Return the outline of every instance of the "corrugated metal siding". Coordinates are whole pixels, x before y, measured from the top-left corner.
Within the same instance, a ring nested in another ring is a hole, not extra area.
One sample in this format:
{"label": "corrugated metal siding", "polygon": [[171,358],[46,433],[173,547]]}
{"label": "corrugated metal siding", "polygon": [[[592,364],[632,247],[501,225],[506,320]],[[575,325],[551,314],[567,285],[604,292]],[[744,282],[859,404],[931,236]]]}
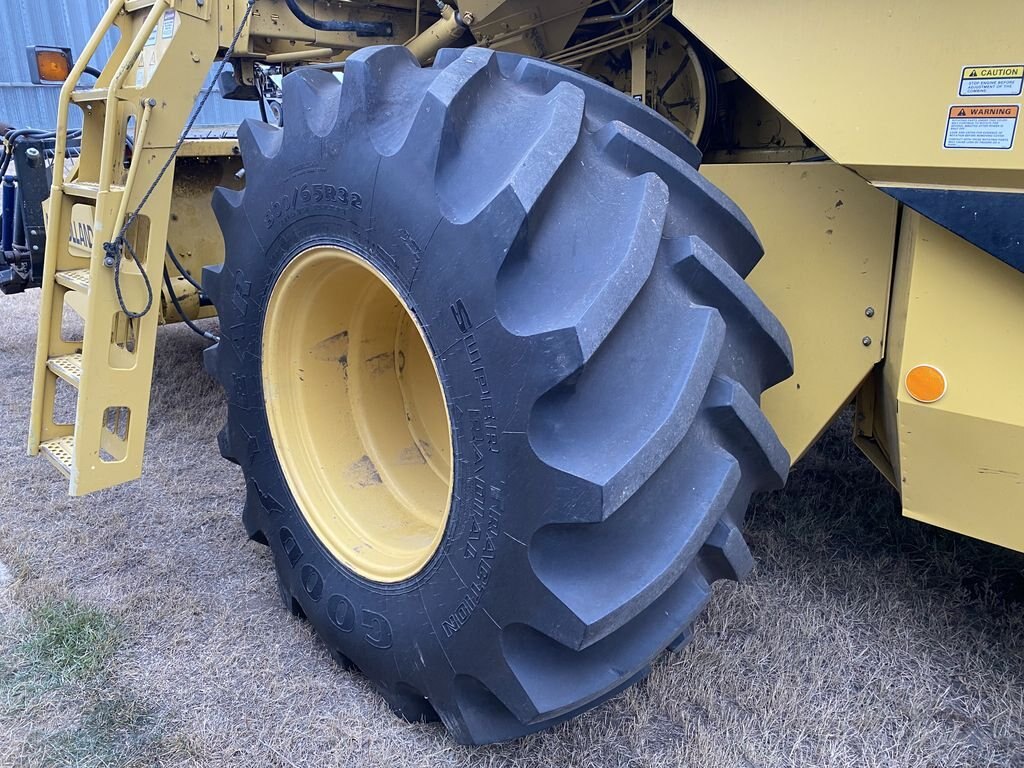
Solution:
{"label": "corrugated metal siding", "polygon": [[[59,86],[37,86],[31,85],[26,47],[33,44],[68,46],[77,56],[92,34],[107,5],[107,0],[70,0],[64,3],[53,0],[0,0],[0,121],[20,127],[44,128],[54,126]],[[213,94],[204,109],[199,122],[203,124],[236,124],[246,117],[258,117],[258,108],[250,103],[226,102]],[[93,66],[102,67],[113,49],[116,38],[116,31],[103,42],[92,62]],[[73,108],[70,115],[73,128],[80,124],[80,110]]]}

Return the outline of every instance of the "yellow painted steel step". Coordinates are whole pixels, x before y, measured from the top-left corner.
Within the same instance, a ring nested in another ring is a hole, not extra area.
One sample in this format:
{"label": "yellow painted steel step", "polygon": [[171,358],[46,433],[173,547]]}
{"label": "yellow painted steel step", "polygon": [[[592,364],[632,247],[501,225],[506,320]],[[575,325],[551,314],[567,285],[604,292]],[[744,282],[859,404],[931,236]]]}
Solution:
{"label": "yellow painted steel step", "polygon": [[42,452],[66,477],[70,478],[73,458],[75,440],[74,436],[66,436],[44,442],[39,446]]}
{"label": "yellow painted steel step", "polygon": [[107,98],[108,89],[104,88],[95,88],[93,89],[81,89],[73,91],[71,95],[71,101],[74,103],[83,103],[103,101]]}
{"label": "yellow painted steel step", "polygon": [[72,354],[51,358],[47,361],[47,367],[55,374],[70,384],[77,388],[80,384],[82,373],[82,353],[76,353]]}
{"label": "yellow painted steel step", "polygon": [[[63,185],[63,190],[66,195],[92,200],[97,200],[99,193],[99,185],[95,182],[77,182],[65,182]],[[115,193],[119,193],[124,191],[124,187],[115,185],[110,186],[110,192]]]}
{"label": "yellow painted steel step", "polygon": [[74,270],[58,271],[55,278],[57,283],[67,288],[81,292],[88,292],[90,284],[90,275],[89,270],[84,268]]}
{"label": "yellow painted steel step", "polygon": [[130,14],[138,11],[147,9],[151,7],[155,4],[155,0],[125,0],[124,7],[125,12]]}

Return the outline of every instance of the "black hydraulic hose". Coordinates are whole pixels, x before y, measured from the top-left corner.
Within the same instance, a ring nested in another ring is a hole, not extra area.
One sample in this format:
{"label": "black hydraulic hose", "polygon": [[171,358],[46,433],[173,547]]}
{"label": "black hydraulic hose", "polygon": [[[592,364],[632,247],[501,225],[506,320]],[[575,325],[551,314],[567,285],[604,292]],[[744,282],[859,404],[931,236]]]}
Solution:
{"label": "black hydraulic hose", "polygon": [[265,93],[260,81],[261,81],[261,77],[256,77],[254,82],[257,92],[259,109],[262,122],[269,124],[269,118],[267,109]]}
{"label": "black hydraulic hose", "polygon": [[165,270],[163,276],[170,300],[176,312],[187,327],[197,334],[210,341],[219,342],[220,338],[216,335],[201,328],[186,316],[182,307],[175,293],[173,285],[169,273]]}
{"label": "black hydraulic hose", "polygon": [[[12,128],[3,135],[6,140],[12,141],[19,137],[26,136],[32,138],[56,137],[56,131],[32,128],[16,129]],[[73,129],[68,131],[68,135],[77,135],[81,134],[81,129]]]}
{"label": "black hydraulic hose", "polygon": [[19,183],[15,188],[15,202],[13,224],[13,249],[17,250],[19,246],[26,246],[26,229],[24,225],[24,215],[23,190]]}
{"label": "black hydraulic hose", "polygon": [[185,268],[179,260],[175,252],[171,247],[169,243],[166,243],[166,251],[167,255],[174,266],[183,278],[198,291],[202,294],[202,286]]}
{"label": "black hydraulic hose", "polygon": [[16,200],[15,177],[5,175],[2,179],[2,187],[0,187],[0,262],[2,262],[5,254],[13,249],[14,221],[14,215]]}
{"label": "black hydraulic hose", "polygon": [[[0,178],[6,175],[13,157],[13,146],[18,139],[25,138],[34,139],[45,143],[56,139],[56,132],[30,128],[22,129],[12,129],[3,135],[4,143],[3,149],[0,149]],[[67,132],[67,140],[71,142],[80,139],[82,134],[81,130],[75,130]],[[7,152],[7,147],[11,147],[11,152]]]}
{"label": "black hydraulic hose", "polygon": [[355,33],[359,37],[393,37],[393,25],[389,22],[362,22],[317,20],[305,12],[299,5],[297,0],[285,0],[287,6],[294,16],[305,25],[315,30],[322,31]]}
{"label": "black hydraulic hose", "polygon": [[635,4],[627,10],[619,13],[593,17],[583,19],[580,23],[582,25],[590,25],[624,20],[630,17],[639,10],[642,6],[646,5],[649,0],[638,0]]}

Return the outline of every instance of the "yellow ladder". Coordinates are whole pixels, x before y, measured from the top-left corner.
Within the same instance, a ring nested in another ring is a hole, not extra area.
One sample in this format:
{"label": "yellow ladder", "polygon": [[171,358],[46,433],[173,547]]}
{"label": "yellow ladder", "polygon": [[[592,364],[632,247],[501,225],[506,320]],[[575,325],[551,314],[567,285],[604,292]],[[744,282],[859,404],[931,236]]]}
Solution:
{"label": "yellow ladder", "polygon": [[[53,179],[48,206],[47,234],[28,451],[32,456],[41,452],[70,480],[70,495],[82,495],[137,478],[141,473],[158,321],[173,176],[172,152],[217,50],[216,23],[210,23],[210,4],[191,0],[113,0],[60,93]],[[75,90],[85,68],[107,33],[116,26],[120,29],[120,40],[94,88]],[[76,167],[66,177],[63,172],[69,109],[72,102],[84,111],[81,151]],[[127,139],[134,137],[132,152],[126,153]]]}

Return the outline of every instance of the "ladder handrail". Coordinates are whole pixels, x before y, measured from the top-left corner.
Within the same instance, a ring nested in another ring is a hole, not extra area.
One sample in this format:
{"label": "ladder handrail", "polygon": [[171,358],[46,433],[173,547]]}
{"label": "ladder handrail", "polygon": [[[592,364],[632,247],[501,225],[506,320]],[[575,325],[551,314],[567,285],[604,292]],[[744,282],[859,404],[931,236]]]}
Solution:
{"label": "ladder handrail", "polygon": [[139,161],[143,154],[140,150],[144,144],[154,104],[151,100],[147,100],[143,107],[143,112],[138,124],[136,132],[135,146],[125,182],[124,191],[120,201],[118,213],[111,231],[115,233],[119,233],[126,220],[130,190],[133,188],[139,167]]}
{"label": "ladder handrail", "polygon": [[[145,45],[164,13],[169,7],[169,0],[156,0],[108,85],[108,105],[104,120],[104,131],[99,180],[99,191],[109,191],[113,176],[113,158],[109,155],[113,150],[117,110],[112,108],[111,100],[122,87],[127,74],[134,66]],[[129,194],[130,190],[126,187],[124,194],[126,198]]]}
{"label": "ladder handrail", "polygon": [[55,187],[62,187],[64,179],[63,169],[66,156],[67,128],[72,94],[77,86],[89,62],[99,47],[107,33],[113,26],[117,17],[124,8],[125,0],[112,0],[107,10],[77,59],[63,85],[59,97],[54,162],[54,169],[62,169],[60,174],[54,172],[52,184]]}

